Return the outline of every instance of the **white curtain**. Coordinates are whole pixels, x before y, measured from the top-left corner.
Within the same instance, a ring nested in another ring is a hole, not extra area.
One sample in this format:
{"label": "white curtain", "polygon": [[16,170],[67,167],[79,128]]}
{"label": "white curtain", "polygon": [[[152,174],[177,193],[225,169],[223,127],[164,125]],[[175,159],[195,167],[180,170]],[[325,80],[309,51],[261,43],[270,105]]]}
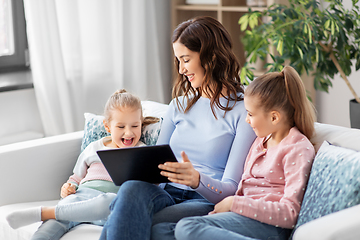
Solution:
{"label": "white curtain", "polygon": [[117,89],[124,88],[137,95],[143,100],[151,100],[165,103],[170,100],[171,92],[171,71],[170,10],[170,1],[166,0],[24,0],[32,72],[35,92],[46,136],[65,133],[83,129],[84,125],[83,112],[89,112],[101,114],[105,103],[109,96]]}

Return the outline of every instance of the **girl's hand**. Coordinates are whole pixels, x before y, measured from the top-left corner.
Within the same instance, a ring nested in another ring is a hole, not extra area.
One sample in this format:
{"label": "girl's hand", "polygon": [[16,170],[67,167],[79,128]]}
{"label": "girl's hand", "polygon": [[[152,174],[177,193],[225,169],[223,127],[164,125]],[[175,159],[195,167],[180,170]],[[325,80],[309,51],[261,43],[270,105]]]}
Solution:
{"label": "girl's hand", "polygon": [[166,177],[172,182],[182,184],[189,186],[194,189],[198,187],[200,182],[200,176],[199,172],[195,170],[187,155],[182,150],[181,154],[183,161],[182,163],[178,162],[168,162],[159,165],[159,169],[163,170],[165,170],[160,172],[160,174]]}
{"label": "girl's hand", "polygon": [[64,198],[69,195],[76,193],[76,186],[70,183],[64,183],[61,189],[61,194],[59,195],[63,198]]}
{"label": "girl's hand", "polygon": [[234,198],[234,196],[230,196],[223,199],[223,200],[216,204],[213,211],[209,212],[209,215],[224,212],[229,212],[231,208]]}

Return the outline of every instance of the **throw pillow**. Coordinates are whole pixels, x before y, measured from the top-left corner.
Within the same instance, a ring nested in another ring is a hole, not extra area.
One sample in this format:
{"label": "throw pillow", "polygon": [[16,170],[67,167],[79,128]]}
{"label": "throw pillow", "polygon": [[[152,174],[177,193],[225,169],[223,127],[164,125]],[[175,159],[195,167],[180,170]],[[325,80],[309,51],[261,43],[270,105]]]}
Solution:
{"label": "throw pillow", "polygon": [[[92,142],[102,138],[106,136],[111,136],[105,129],[103,122],[104,117],[100,115],[96,115],[91,113],[84,113],[85,121],[84,133],[81,146],[81,152]],[[160,131],[162,122],[162,118],[160,118],[160,121],[156,123],[148,125],[143,129],[142,134],[139,140],[143,142],[147,145],[155,145],[157,141]]]}
{"label": "throw pillow", "polygon": [[355,205],[360,204],[360,199],[359,195],[360,191],[360,152],[332,145],[325,141],[321,146],[314,160],[308,184],[297,222],[296,226],[293,232],[300,226],[310,221],[321,217]]}
{"label": "throw pillow", "polygon": [[92,142],[102,138],[106,136],[110,136],[110,135],[106,130],[103,124],[103,121],[104,117],[100,115],[96,115],[91,113],[84,113],[85,120],[84,133],[81,146],[81,152]]}

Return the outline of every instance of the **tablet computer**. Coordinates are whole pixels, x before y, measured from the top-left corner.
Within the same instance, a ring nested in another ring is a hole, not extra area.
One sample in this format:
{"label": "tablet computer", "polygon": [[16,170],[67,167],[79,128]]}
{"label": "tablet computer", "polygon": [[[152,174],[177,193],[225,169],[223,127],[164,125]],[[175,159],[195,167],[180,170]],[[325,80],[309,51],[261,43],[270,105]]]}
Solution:
{"label": "tablet computer", "polygon": [[139,180],[151,183],[160,183],[169,182],[168,178],[161,175],[158,165],[167,162],[177,162],[177,160],[169,145],[156,145],[154,146],[143,146],[127,148],[122,148],[106,150],[99,150],[97,153],[115,184],[115,185],[119,186],[124,182],[128,180]]}

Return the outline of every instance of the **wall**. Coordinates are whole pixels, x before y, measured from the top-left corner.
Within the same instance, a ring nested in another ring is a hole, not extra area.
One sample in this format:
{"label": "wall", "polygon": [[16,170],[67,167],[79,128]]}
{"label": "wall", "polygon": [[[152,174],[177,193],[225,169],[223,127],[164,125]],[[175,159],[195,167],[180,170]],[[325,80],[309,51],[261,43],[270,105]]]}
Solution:
{"label": "wall", "polygon": [[43,137],[43,130],[37,105],[34,89],[31,88],[29,89],[18,90],[3,92],[0,93],[0,110],[1,114],[0,121],[0,145],[8,143],[16,142],[22,140],[27,140],[36,138]]}
{"label": "wall", "polygon": [[[318,112],[318,120],[319,122],[337,125],[348,127],[350,127],[349,108],[349,100],[354,98],[346,84],[344,80],[338,74],[331,83],[333,83],[333,87],[329,89],[329,93],[317,91],[316,96],[316,108]],[[355,70],[354,68],[352,74],[348,78],[358,96],[360,96],[360,71],[354,72]]]}
{"label": "wall", "polygon": [[[321,92],[317,91],[316,96],[316,103],[315,105],[318,112],[318,120],[319,122],[337,125],[348,127],[350,127],[349,108],[349,100],[354,98],[346,84],[339,74],[332,80],[333,87],[329,89],[329,93]],[[358,96],[360,96],[360,70],[356,72],[354,66],[352,69],[352,74],[348,78]],[[344,7],[349,9],[352,5],[350,0],[346,1],[343,1]],[[360,2],[356,4],[360,7]]]}

